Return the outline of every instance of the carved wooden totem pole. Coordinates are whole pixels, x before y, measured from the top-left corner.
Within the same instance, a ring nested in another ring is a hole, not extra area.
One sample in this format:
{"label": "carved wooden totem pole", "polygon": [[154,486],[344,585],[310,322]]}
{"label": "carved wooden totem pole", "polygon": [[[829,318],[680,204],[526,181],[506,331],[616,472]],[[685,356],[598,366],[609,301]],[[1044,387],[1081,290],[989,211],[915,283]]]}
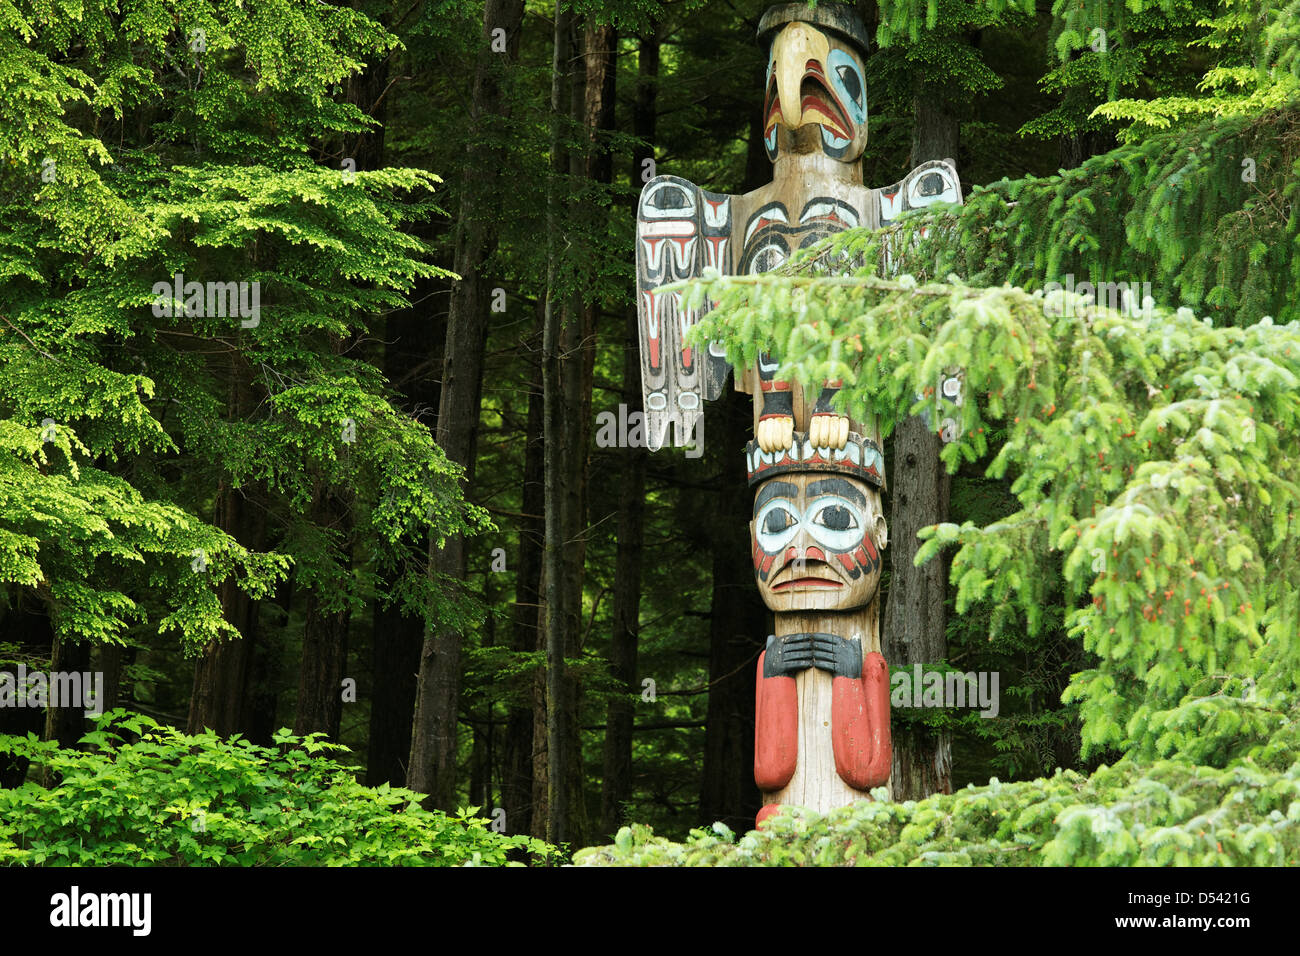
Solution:
{"label": "carved wooden totem pole", "polygon": [[[754,574],[776,624],[757,666],[755,779],[765,798],[759,822],[784,803],[822,811],[868,797],[868,789],[888,783],[891,765],[888,668],[880,650],[878,587],[887,532],[881,498],[885,468],[875,419],[840,415],[830,405],[839,383],[826,382],[815,397],[774,376],[779,363],[764,354],[755,368],[737,370],[735,387],[754,396],[755,437],[746,448],[749,482],[755,490],[751,536]],[[643,187],[638,210],[637,267],[643,392],[648,447],[688,444],[703,413],[703,401],[720,397],[730,368],[719,350],[685,348],[682,338],[701,313],[684,308],[682,294],[659,291],[667,284],[714,269],[724,274],[754,274],[777,267],[798,249],[846,228],[883,226],[906,209],[962,198],[952,161],[925,163],[896,185],[876,190],[863,187],[860,159],[867,137],[865,74],[867,27],[850,6],[833,3],[790,3],[771,7],[760,21],[759,40],[768,48],[763,140],[774,167],[773,182],[745,195],[714,194],[678,177],[659,176]]]}

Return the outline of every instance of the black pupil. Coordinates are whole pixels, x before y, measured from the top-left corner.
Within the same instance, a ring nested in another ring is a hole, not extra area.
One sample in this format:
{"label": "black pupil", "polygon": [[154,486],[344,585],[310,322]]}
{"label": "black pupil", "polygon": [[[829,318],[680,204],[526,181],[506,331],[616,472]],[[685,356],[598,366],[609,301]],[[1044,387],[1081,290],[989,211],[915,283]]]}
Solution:
{"label": "black pupil", "polygon": [[848,509],[842,506],[832,506],[823,509],[821,523],[830,530],[840,531],[850,529],[852,518]]}
{"label": "black pupil", "polygon": [[789,513],[781,509],[777,509],[769,513],[766,518],[764,523],[766,532],[773,534],[779,533],[789,527],[793,522]]}
{"label": "black pupil", "polygon": [[861,86],[859,78],[855,71],[851,68],[847,66],[841,66],[838,71],[841,79],[848,93],[855,103],[860,102],[861,92]]}

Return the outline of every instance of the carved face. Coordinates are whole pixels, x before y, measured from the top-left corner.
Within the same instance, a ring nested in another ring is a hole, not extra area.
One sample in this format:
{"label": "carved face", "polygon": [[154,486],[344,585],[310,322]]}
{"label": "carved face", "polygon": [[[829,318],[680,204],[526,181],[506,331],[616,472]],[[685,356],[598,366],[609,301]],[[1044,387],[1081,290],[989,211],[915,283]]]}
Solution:
{"label": "carved face", "polygon": [[765,145],[769,158],[774,161],[781,150],[792,148],[795,141],[794,133],[804,127],[817,127],[822,151],[831,158],[844,162],[852,162],[861,156],[867,141],[867,108],[863,62],[857,50],[846,41],[809,23],[791,22],[773,38],[767,67],[764,132]]}
{"label": "carved face", "polygon": [[811,473],[779,476],[759,485],[755,498],[751,535],[756,576],[766,605],[774,611],[825,610],[850,610],[868,605],[875,595],[881,573],[881,553],[887,544],[887,530],[877,490],[862,482],[845,476]]}

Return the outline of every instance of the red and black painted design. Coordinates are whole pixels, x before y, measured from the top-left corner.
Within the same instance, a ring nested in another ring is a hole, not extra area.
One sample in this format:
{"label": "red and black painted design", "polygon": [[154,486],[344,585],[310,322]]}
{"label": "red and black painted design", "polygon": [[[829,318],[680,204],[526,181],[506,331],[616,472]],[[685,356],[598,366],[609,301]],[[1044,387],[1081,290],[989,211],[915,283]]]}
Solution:
{"label": "red and black painted design", "polygon": [[836,676],[832,690],[832,742],[837,772],[845,783],[857,790],[866,791],[885,784],[891,774],[892,750],[890,727],[890,686],[888,665],[881,654],[873,652],[864,656],[861,675],[857,680]]}
{"label": "red and black painted design", "polygon": [[793,776],[797,764],[798,746],[798,701],[795,679],[791,676],[763,677],[767,651],[760,654],[757,670],[754,777],[760,790],[771,792],[783,788]]}
{"label": "red and black painted design", "polygon": [[[773,666],[770,656],[783,650],[770,639],[768,648],[760,655],[757,672],[754,779],[762,792],[775,793],[789,784],[797,768],[799,707],[797,685],[791,674],[810,666],[834,671],[830,730],[837,775],[849,786],[862,792],[884,785],[890,776],[892,759],[888,665],[877,651],[862,655],[859,643],[828,635],[790,635],[780,640],[783,647],[808,648],[783,655],[790,660],[809,660],[802,666]],[[779,808],[771,803],[760,810],[755,823],[760,823]],[[815,649],[819,638],[826,646],[820,653]],[[846,646],[851,645],[856,654],[845,654]],[[845,673],[850,658],[853,671]]]}

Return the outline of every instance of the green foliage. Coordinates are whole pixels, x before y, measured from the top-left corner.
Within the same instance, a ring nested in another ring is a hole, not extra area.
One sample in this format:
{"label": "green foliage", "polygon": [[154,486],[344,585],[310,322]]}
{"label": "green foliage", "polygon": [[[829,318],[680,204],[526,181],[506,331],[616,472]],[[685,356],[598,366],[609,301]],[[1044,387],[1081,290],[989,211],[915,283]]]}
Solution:
{"label": "green foliage", "polygon": [[[383,314],[405,307],[415,283],[452,275],[426,261],[433,250],[413,232],[441,212],[430,198],[442,180],[423,169],[388,167],[344,175],[331,151],[374,125],[341,90],[369,61],[395,49],[398,39],[354,9],[284,0],[249,5],[221,0],[188,0],[165,7],[153,4],[0,3],[0,131],[6,150],[0,173],[0,436],[0,582],[6,601],[35,598],[61,638],[116,644],[176,633],[186,653],[239,634],[222,613],[232,584],[252,598],[266,598],[287,575],[326,612],[361,609],[368,600],[396,603],[412,616],[466,624],[475,610],[428,574],[426,539],[489,528],[486,512],[463,503],[460,469],[447,461],[426,427],[399,410],[365,343]],[[218,309],[159,308],[157,286],[178,272],[188,281],[257,285],[261,312],[252,322]],[[231,495],[247,499],[273,529],[258,545],[229,515]]]}
{"label": "green foliage", "polygon": [[225,739],[209,732],[193,737],[144,717],[115,710],[101,718],[76,751],[28,737],[0,737],[0,753],[29,759],[55,775],[59,783],[48,789],[33,782],[0,793],[0,865],[72,865],[397,866],[505,865],[526,855],[545,862],[554,850],[540,840],[494,833],[473,806],[451,815],[421,809],[418,794],[401,788],[361,786],[350,769],[330,755],[347,749],[321,740],[321,733],[298,738],[283,729],[274,736],[275,747],[258,747],[237,736]]}
{"label": "green foliage", "polygon": [[1293,106],[1272,113],[1211,119],[1190,128],[1171,131],[1087,160],[1082,166],[1051,177],[1001,181],[974,190],[959,210],[904,216],[880,237],[861,231],[846,232],[806,255],[806,268],[814,273],[840,269],[860,256],[871,265],[860,274],[873,274],[882,248],[888,247],[896,268],[925,280],[956,274],[972,285],[1016,284],[1032,289],[1073,274],[1076,282],[1146,282],[1157,305],[1206,309],[1216,323],[1251,324],[1266,314],[1283,323],[1300,316],[1300,260],[1292,254],[1300,235],[1294,200],[1300,187],[1300,110]]}
{"label": "green foliage", "polygon": [[[1045,592],[1061,574],[1068,604],[1091,598],[1068,613],[1065,623],[1101,661],[1074,678],[1066,699],[1081,698],[1085,749],[1140,747],[1147,755],[1220,746],[1234,751],[1271,731],[1270,709],[1238,708],[1226,691],[1233,681],[1254,680],[1265,698],[1293,693],[1296,672],[1292,642],[1300,607],[1289,582],[1300,577],[1300,472],[1287,450],[1300,433],[1300,322],[1278,327],[1267,318],[1247,329],[1215,328],[1184,310],[1136,318],[1056,294],[1048,298],[1009,287],[974,289],[955,282],[919,286],[911,279],[766,276],[716,279],[696,291],[719,303],[693,335],[725,343],[732,361],[767,347],[782,358],[782,373],[809,382],[843,378],[845,407],[874,410],[886,434],[903,415],[926,409],[925,395],[945,370],[963,370],[962,436],[942,453],[949,467],[990,454],[985,429],[1009,417],[1008,436],[986,467],[991,478],[1015,467],[1019,511],[988,525],[941,525],[926,532],[918,563],[955,544],[952,568],[959,613],[987,594],[1019,609],[1031,636],[1041,632]],[[1009,615],[994,613],[991,634],[998,636]],[[1041,559],[1062,551],[1062,568]]]}
{"label": "green foliage", "polygon": [[622,828],[612,846],[587,848],[574,855],[577,866],[668,866],[1294,866],[1300,858],[1300,762],[1277,746],[1263,749],[1232,768],[1218,770],[1165,760],[1143,768],[1126,762],[1100,769],[1089,778],[1070,770],[1049,777],[1002,785],[995,777],[988,785],[901,803],[886,802],[883,788],[874,793],[876,800],[859,802],[821,816],[801,808],[787,808],[738,840],[725,826],[694,830],[686,843],[672,843],[642,825]]}

